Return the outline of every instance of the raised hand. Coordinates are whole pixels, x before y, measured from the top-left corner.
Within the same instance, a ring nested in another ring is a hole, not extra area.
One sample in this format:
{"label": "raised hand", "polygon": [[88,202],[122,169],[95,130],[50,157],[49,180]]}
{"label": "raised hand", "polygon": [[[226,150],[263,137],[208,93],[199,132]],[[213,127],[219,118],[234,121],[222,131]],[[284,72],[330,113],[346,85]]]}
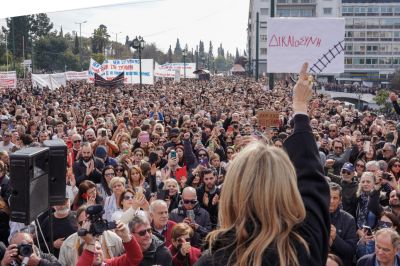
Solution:
{"label": "raised hand", "polygon": [[394,102],[398,100],[398,96],[393,92],[389,94],[391,95],[389,97],[392,102]]}
{"label": "raised hand", "polygon": [[304,63],[301,69],[299,74],[299,78],[294,88],[293,95],[293,110],[296,114],[296,112],[300,112],[307,113],[307,106],[311,98],[313,93],[312,88],[312,80],[309,80],[309,76],[307,75],[308,63]]}

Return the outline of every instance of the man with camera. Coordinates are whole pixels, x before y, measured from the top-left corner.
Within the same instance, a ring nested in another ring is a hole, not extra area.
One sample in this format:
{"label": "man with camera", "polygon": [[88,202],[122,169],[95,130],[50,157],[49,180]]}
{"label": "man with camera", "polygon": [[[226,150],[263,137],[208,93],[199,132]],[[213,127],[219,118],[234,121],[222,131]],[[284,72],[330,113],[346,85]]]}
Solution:
{"label": "man with camera", "polygon": [[0,265],[3,266],[13,266],[22,265],[37,266],[35,265],[44,266],[61,266],[57,259],[54,255],[40,252],[34,244],[31,234],[21,232],[17,232],[11,239]]}
{"label": "man with camera", "polygon": [[[124,249],[120,237],[116,234],[110,230],[106,230],[98,237],[98,241],[102,250],[105,259],[110,259],[110,258],[119,256],[124,253]],[[76,265],[78,258],[78,251],[77,247],[79,247],[83,241],[83,239],[79,237],[77,232],[70,236],[63,242],[60,250],[59,261],[63,266]],[[76,212],[76,217],[78,225],[78,230],[82,228],[84,222],[89,218],[86,212],[87,207],[83,204]]]}
{"label": "man with camera", "polygon": [[139,265],[143,259],[143,255],[141,251],[140,247],[138,243],[134,237],[132,237],[127,226],[120,222],[117,223],[115,230],[116,234],[121,238],[126,251],[126,253],[120,256],[109,259],[105,259],[102,250],[101,245],[94,235],[91,228],[92,224],[89,220],[83,224],[83,228],[89,232],[82,236],[85,243],[84,246],[84,250],[78,261],[77,266],[102,265],[107,265],[130,266]]}

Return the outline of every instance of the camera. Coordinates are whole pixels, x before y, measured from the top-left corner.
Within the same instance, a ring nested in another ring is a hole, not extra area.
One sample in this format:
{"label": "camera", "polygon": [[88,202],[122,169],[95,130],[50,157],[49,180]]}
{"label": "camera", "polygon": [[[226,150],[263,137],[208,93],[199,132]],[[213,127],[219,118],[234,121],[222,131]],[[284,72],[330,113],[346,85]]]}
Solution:
{"label": "camera", "polygon": [[24,257],[29,257],[31,256],[33,252],[33,248],[31,244],[19,244],[17,247],[18,251],[18,255]]}
{"label": "camera", "polygon": [[382,179],[389,180],[387,181],[392,181],[392,177],[388,174],[390,173],[384,172],[382,175]]}
{"label": "camera", "polygon": [[102,216],[104,214],[104,210],[102,206],[103,205],[94,205],[87,207],[86,212],[87,216],[88,214],[88,219],[90,222],[90,226],[89,230],[88,230],[82,228],[78,230],[78,235],[80,236],[84,236],[87,234],[91,234],[94,236],[98,236],[102,235],[104,231],[109,230],[115,229],[116,227],[116,223],[114,222],[109,222],[103,219]]}

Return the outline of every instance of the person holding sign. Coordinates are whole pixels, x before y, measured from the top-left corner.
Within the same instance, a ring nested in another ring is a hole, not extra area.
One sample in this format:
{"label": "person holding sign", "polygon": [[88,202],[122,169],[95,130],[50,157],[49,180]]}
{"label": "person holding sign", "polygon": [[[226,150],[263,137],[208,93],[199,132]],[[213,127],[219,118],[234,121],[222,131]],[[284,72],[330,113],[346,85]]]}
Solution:
{"label": "person holding sign", "polygon": [[324,177],[322,166],[320,162],[318,150],[307,113],[307,106],[312,95],[312,89],[306,73],[309,64],[305,63],[302,67],[293,95],[294,127],[293,133],[284,143],[287,154],[281,149],[268,146],[260,142],[252,142],[242,150],[230,164],[221,193],[219,207],[219,222],[220,228],[210,233],[207,238],[208,245],[206,254],[200,258],[196,265],[325,265],[327,258],[330,227],[328,206],[330,201],[329,192],[329,187]]}

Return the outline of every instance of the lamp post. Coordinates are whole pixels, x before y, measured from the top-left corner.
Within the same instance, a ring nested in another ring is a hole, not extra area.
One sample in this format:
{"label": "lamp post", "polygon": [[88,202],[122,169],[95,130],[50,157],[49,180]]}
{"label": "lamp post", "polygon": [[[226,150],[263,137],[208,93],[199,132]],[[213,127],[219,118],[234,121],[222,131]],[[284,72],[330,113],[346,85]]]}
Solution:
{"label": "lamp post", "polygon": [[118,38],[118,34],[120,34],[123,32],[116,32],[115,34],[115,38],[114,53],[115,58],[117,55],[117,46]]}
{"label": "lamp post", "polygon": [[186,79],[186,61],[187,51],[185,48],[182,52],[184,65],[184,79]]}
{"label": "lamp post", "polygon": [[204,70],[205,68],[205,57],[203,56],[201,57],[202,61],[202,66]]}
{"label": "lamp post", "polygon": [[75,24],[79,24],[80,32],[80,39],[79,48],[79,52],[80,60],[81,70],[83,70],[82,65],[82,54],[81,52],[82,48],[81,50],[82,42],[81,29],[81,25],[85,23],[87,23],[86,19],[85,21],[81,22],[75,22]]}
{"label": "lamp post", "polygon": [[137,35],[133,41],[132,40],[131,47],[133,48],[137,50],[138,50],[139,58],[139,68],[140,86],[140,91],[142,88],[142,74],[141,57],[141,52],[143,48],[144,50],[144,40],[141,36],[137,37]]}

